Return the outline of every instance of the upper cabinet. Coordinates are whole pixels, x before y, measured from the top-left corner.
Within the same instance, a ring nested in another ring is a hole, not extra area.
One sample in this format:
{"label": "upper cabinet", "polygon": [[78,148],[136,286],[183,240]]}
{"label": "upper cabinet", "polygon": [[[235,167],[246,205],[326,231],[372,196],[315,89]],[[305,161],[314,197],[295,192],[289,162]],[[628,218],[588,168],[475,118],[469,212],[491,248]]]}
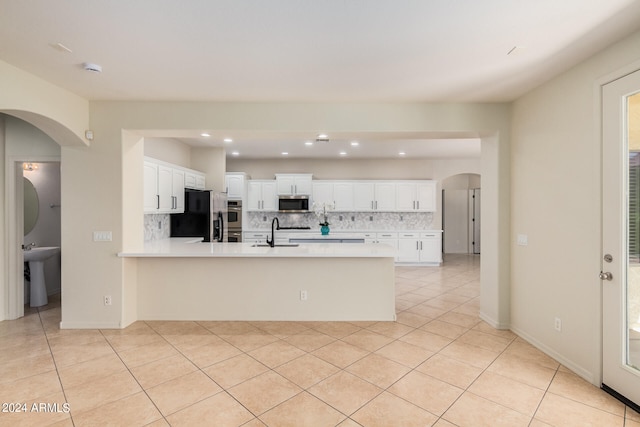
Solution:
{"label": "upper cabinet", "polygon": [[354,201],[354,209],[357,211],[396,211],[396,185],[393,181],[381,182],[355,181],[353,185]]}
{"label": "upper cabinet", "polygon": [[436,181],[409,181],[407,182],[400,182],[396,184],[396,210],[406,212],[416,211],[427,212],[434,212],[436,209]]}
{"label": "upper cabinet", "polygon": [[340,212],[348,212],[354,210],[354,196],[353,183],[345,181],[314,181],[312,187],[312,202],[320,204],[325,203],[329,203],[334,204],[335,209],[333,210]]}
{"label": "upper cabinet", "polygon": [[276,182],[275,180],[250,180],[248,183],[246,210],[249,211],[277,211],[277,206]]}
{"label": "upper cabinet", "polygon": [[312,195],[312,174],[276,174],[277,194],[280,195]]}
{"label": "upper cabinet", "polygon": [[205,185],[205,176],[200,172],[188,169],[150,158],[145,157],[143,168],[143,199],[144,213],[184,213],[184,204],[185,188],[204,189]]}
{"label": "upper cabinet", "polygon": [[229,200],[241,200],[245,197],[246,191],[246,174],[242,173],[227,173],[225,176],[225,189],[227,196]]}

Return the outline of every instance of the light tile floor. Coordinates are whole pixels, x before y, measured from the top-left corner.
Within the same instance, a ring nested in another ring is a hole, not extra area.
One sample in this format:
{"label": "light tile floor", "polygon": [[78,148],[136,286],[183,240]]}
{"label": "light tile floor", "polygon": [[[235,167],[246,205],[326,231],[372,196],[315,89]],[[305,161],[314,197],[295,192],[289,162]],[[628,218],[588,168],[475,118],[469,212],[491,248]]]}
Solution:
{"label": "light tile floor", "polygon": [[123,330],[59,330],[60,302],[52,302],[42,310],[30,310],[24,318],[0,323],[0,399],[4,406],[0,416],[1,426],[97,426],[112,425],[135,426],[356,426],[510,426],[617,426],[640,427],[640,415],[585,381],[510,332],[493,329],[478,318],[479,258],[472,256],[447,256],[443,268],[397,267],[397,322],[138,322]]}

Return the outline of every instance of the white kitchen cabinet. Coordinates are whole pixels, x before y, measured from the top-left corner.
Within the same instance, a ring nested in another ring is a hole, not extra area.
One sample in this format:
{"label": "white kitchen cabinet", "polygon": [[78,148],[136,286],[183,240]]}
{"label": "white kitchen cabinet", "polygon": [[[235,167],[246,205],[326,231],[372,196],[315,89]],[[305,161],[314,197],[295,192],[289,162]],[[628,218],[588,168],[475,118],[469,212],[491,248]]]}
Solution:
{"label": "white kitchen cabinet", "polygon": [[262,244],[266,243],[266,240],[270,233],[262,232],[243,232],[243,243],[257,243]]}
{"label": "white kitchen cabinet", "polygon": [[354,198],[353,183],[349,182],[329,181],[315,181],[312,186],[312,203],[330,203],[335,204],[335,211],[342,212],[354,211]]}
{"label": "white kitchen cabinet", "polygon": [[396,210],[404,212],[418,211],[425,212],[434,212],[436,209],[436,181],[414,181],[412,182],[400,182],[396,184]]}
{"label": "white kitchen cabinet", "polygon": [[439,265],[442,261],[441,242],[441,232],[400,232],[398,242],[398,253],[397,262],[402,263],[418,263],[435,264]]}
{"label": "white kitchen cabinet", "polygon": [[395,211],[396,195],[395,182],[368,182],[353,182],[354,206],[355,211]]}
{"label": "white kitchen cabinet", "polygon": [[415,263],[420,262],[420,233],[416,232],[413,233],[409,232],[400,232],[398,242],[398,251],[397,262],[408,262]]}
{"label": "white kitchen cabinet", "polygon": [[277,192],[278,195],[312,195],[312,174],[276,174]]}
{"label": "white kitchen cabinet", "polygon": [[144,161],[143,172],[143,204],[145,213],[155,213],[159,210],[158,179],[158,164],[150,161]]}
{"label": "white kitchen cabinet", "polygon": [[166,164],[154,162],[150,159],[144,162],[143,184],[144,192],[143,199],[144,213],[184,213],[184,208],[185,173],[184,170],[174,168]]}
{"label": "white kitchen cabinet", "polygon": [[205,175],[199,172],[191,170],[185,170],[185,188],[200,190],[205,190]]}
{"label": "white kitchen cabinet", "polygon": [[247,187],[247,211],[277,211],[276,181],[272,180],[249,180]]}
{"label": "white kitchen cabinet", "polygon": [[245,193],[245,174],[241,173],[227,173],[225,176],[225,191],[227,192],[227,196],[229,200],[243,200]]}
{"label": "white kitchen cabinet", "polygon": [[442,232],[423,232],[420,236],[420,247],[421,251],[420,256],[420,262],[426,263],[441,264],[442,262]]}

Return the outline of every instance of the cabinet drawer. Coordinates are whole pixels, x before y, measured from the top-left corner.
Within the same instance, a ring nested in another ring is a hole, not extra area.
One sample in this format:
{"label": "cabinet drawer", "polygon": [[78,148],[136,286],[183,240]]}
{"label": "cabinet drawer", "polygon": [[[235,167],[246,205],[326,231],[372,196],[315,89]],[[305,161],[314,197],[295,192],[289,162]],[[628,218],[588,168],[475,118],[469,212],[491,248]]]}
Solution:
{"label": "cabinet drawer", "polygon": [[442,233],[436,232],[430,232],[432,233],[426,232],[424,232],[420,234],[420,237],[424,239],[429,239],[431,238],[436,239],[440,238],[441,234]]}
{"label": "cabinet drawer", "polygon": [[401,232],[397,235],[399,235],[399,238],[404,239],[404,238],[417,239],[420,237],[420,233],[412,232]]}
{"label": "cabinet drawer", "polygon": [[382,233],[377,233],[376,236],[377,238],[381,238],[386,239],[393,238],[397,239],[398,237],[398,233],[392,233],[384,232]]}

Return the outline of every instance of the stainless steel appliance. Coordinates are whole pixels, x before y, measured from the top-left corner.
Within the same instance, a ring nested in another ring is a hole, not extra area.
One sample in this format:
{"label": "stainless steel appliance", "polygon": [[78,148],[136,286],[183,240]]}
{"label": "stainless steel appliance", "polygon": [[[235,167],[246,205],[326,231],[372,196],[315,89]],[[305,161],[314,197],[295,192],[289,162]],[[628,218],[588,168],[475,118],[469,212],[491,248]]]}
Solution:
{"label": "stainless steel appliance", "polygon": [[208,190],[191,190],[189,189],[185,191],[185,212],[180,214],[171,214],[171,237],[202,237],[205,242],[228,242],[227,236],[228,232],[227,223],[227,198],[225,193],[221,193]]}
{"label": "stainless steel appliance", "polygon": [[229,200],[228,203],[227,221],[228,225],[228,242],[242,242],[242,200]]}
{"label": "stainless steel appliance", "polygon": [[309,197],[301,195],[288,196],[280,195],[278,201],[278,210],[281,212],[300,213],[309,212]]}

